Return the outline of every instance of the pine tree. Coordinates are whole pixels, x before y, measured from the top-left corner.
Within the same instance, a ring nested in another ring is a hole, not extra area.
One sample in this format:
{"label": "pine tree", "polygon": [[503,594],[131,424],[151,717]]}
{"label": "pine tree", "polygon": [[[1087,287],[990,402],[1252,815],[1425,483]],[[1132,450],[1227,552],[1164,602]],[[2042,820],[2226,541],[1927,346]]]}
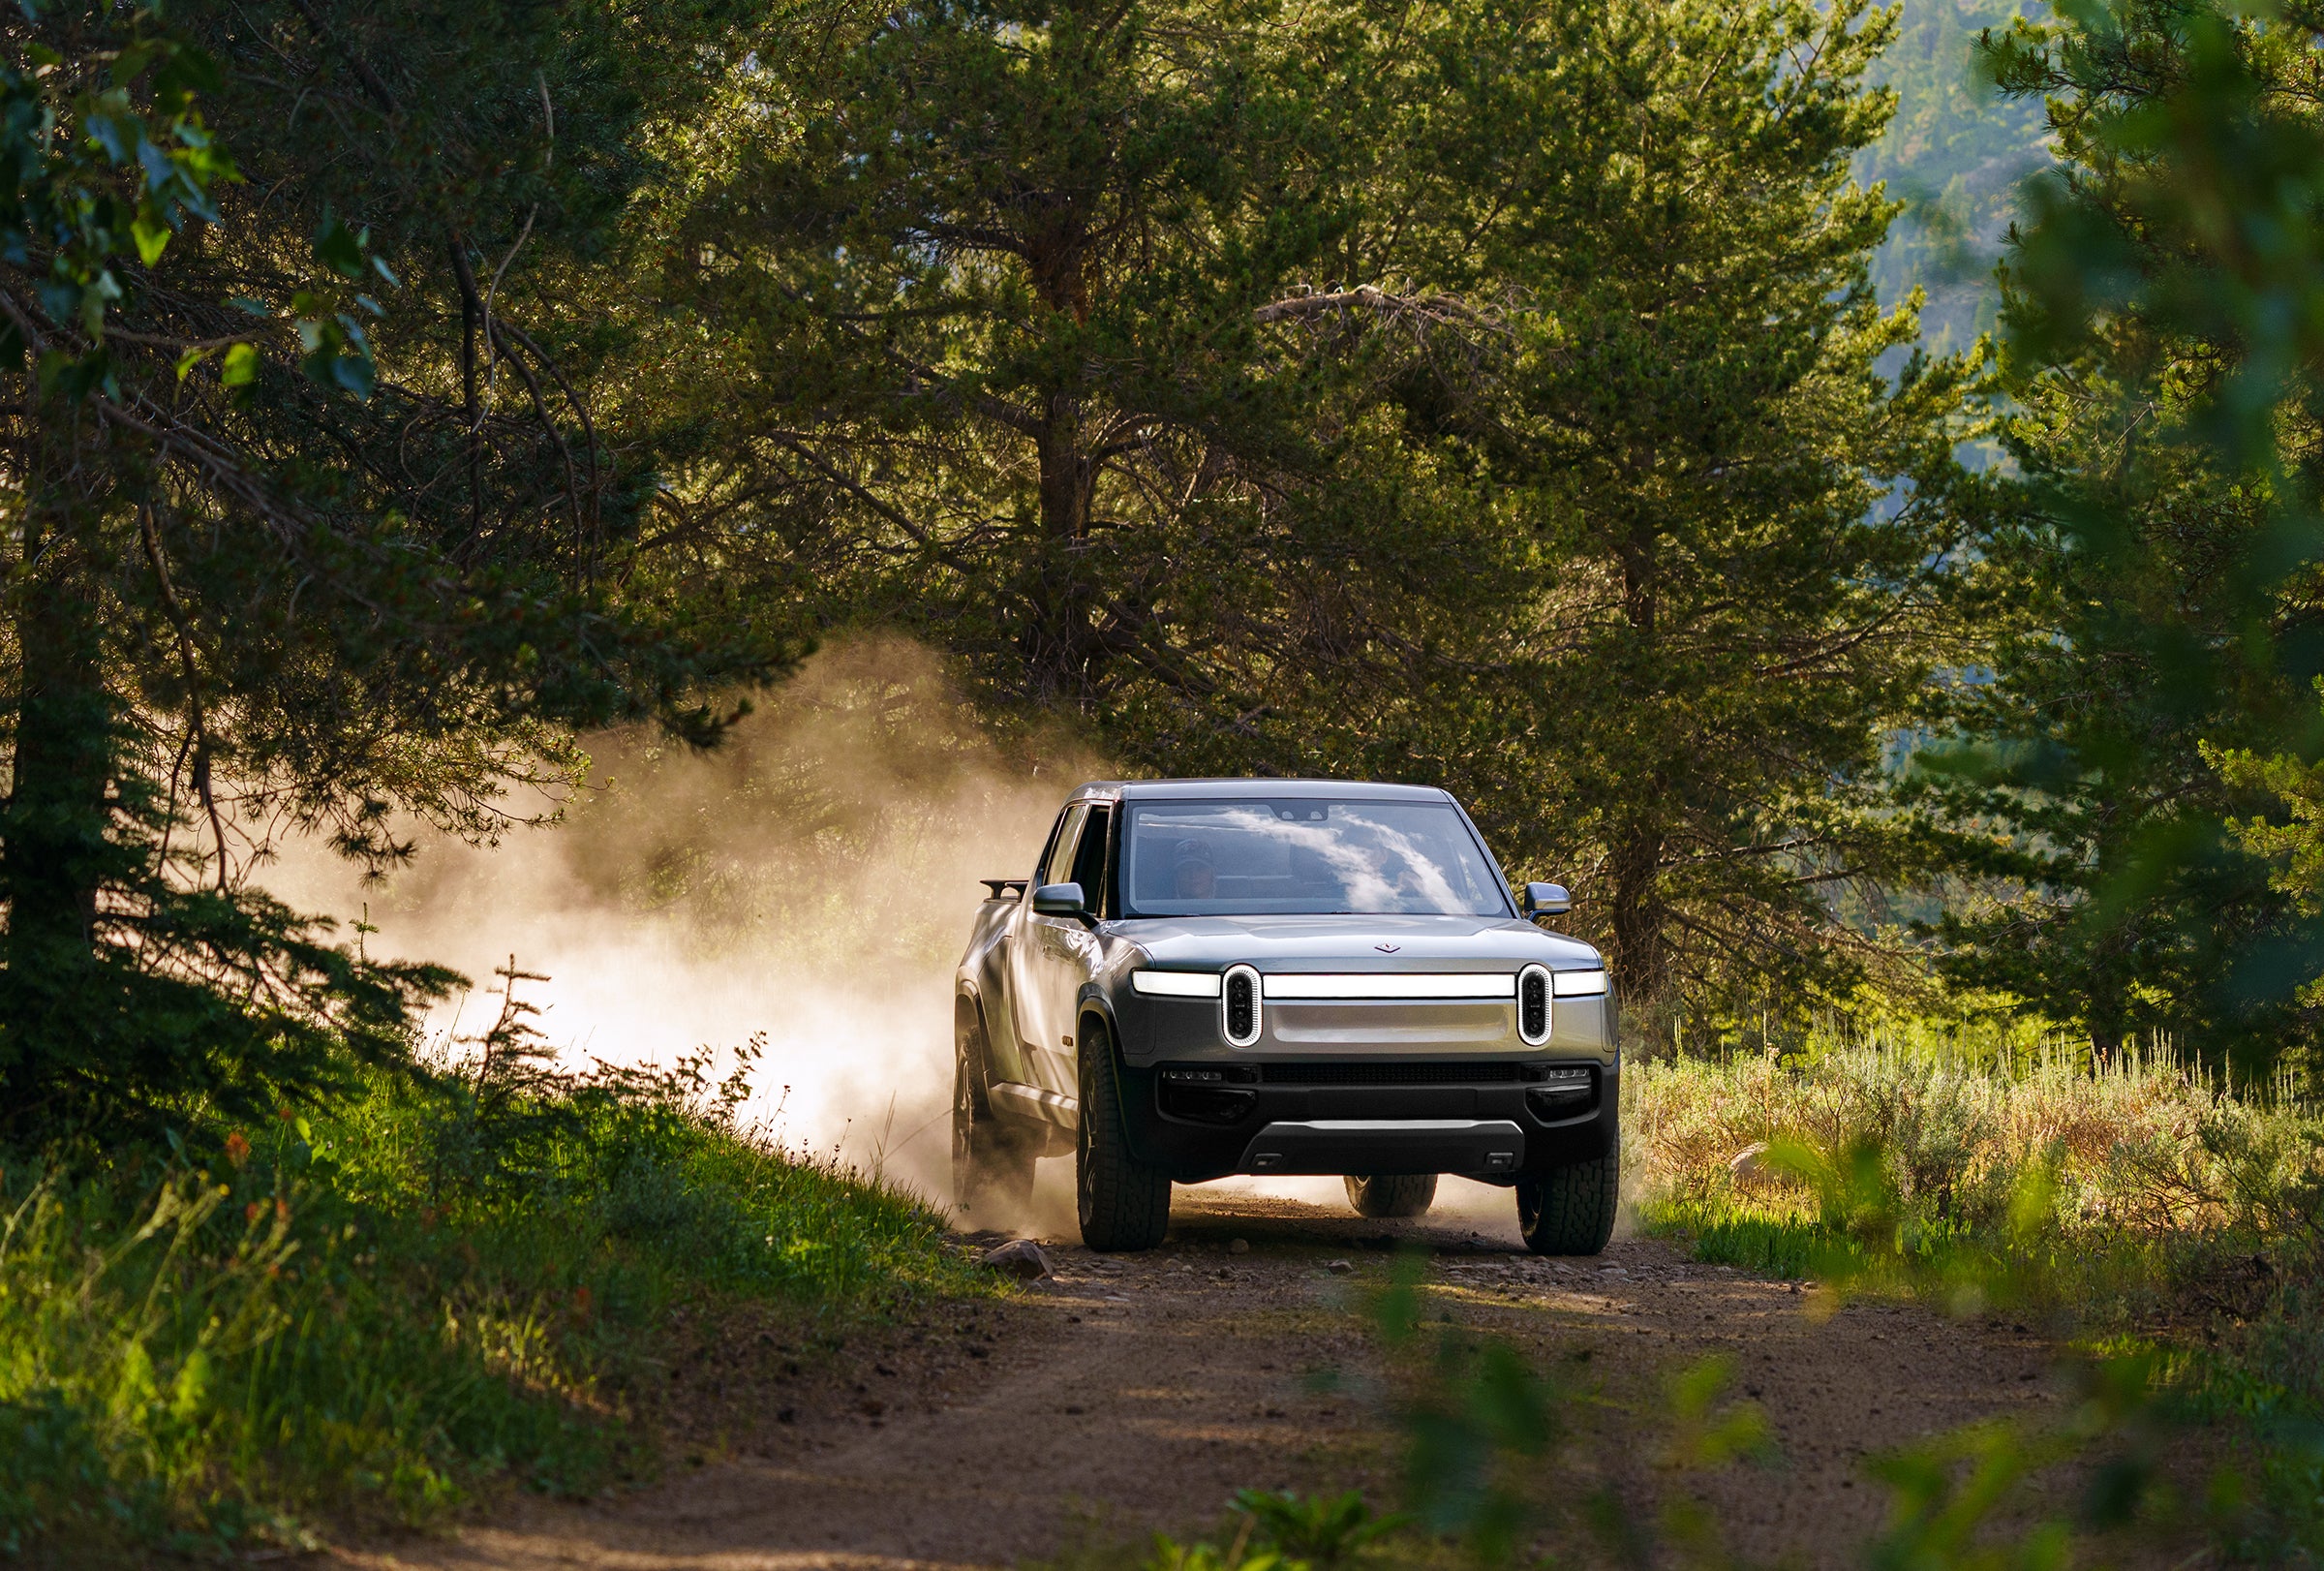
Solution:
{"label": "pine tree", "polygon": [[1544,26],[1529,64],[1555,110],[1536,117],[1551,137],[1538,180],[1514,193],[1490,243],[1490,271],[1522,298],[1504,397],[1467,442],[1532,539],[1542,590],[1503,643],[1506,671],[1478,745],[1490,769],[1465,783],[1509,855],[1575,885],[1583,923],[1604,941],[1638,1018],[1664,1031],[1681,1006],[1707,1017],[1746,994],[1783,1010],[1844,992],[1878,949],[1840,917],[1844,895],[1872,896],[1916,855],[1884,807],[1884,749],[1944,651],[1964,508],[1974,496],[1951,450],[1968,432],[1973,364],[1920,355],[1912,303],[1882,313],[1865,274],[1898,204],[1851,182],[1850,162],[1881,132],[1893,96],[1863,84],[1894,17],[1773,0],[1752,5],[1618,4],[1576,10]]}
{"label": "pine tree", "polygon": [[2101,1057],[2142,1032],[2166,1034],[2186,1052],[2258,1076],[2318,1040],[2312,983],[2324,970],[2324,935],[2304,880],[2298,816],[2319,732],[2312,693],[2324,670],[2319,597],[2319,359],[2324,351],[2314,224],[2324,142],[2313,106],[2324,13],[2299,5],[2264,20],[2199,0],[2132,0],[1989,37],[1986,62],[2004,90],[2046,103],[2061,172],[2029,190],[2029,219],[2007,261],[2005,387],[2017,408],[2003,432],[2020,472],[1983,542],[1992,606],[1991,683],[1964,694],[1951,749],[1926,787],[1946,828],[1977,833],[1957,865],[1989,893],[1942,926],[1955,979],[2083,1029]]}
{"label": "pine tree", "polygon": [[[1391,598],[1360,593],[1366,546],[1347,510],[1304,505],[1333,474],[1396,451],[1363,417],[1371,395],[1419,336],[1466,330],[1466,315],[1398,291],[1394,273],[1341,270],[1364,152],[1350,132],[1384,52],[1367,20],[1203,0],[953,0],[931,7],[841,18],[829,51],[745,82],[741,156],[680,231],[687,300],[713,329],[746,345],[723,454],[693,471],[685,489],[701,515],[742,508],[816,568],[831,615],[901,622],[955,650],[996,703],[1063,712],[1144,745],[1171,746],[1250,714],[1249,674],[1329,658],[1321,599],[1363,623]],[[1429,519],[1391,514],[1409,535]]]}

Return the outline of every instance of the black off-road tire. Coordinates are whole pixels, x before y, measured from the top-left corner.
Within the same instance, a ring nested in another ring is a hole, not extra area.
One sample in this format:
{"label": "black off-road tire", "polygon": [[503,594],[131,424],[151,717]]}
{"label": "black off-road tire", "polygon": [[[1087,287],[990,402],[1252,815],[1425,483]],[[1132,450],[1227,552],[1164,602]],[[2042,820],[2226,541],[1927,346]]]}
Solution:
{"label": "black off-road tire", "polygon": [[1438,1175],[1432,1174],[1348,1176],[1344,1180],[1349,1202],[1358,1215],[1373,1218],[1410,1218],[1424,1216],[1432,1205],[1438,1185]]}
{"label": "black off-road tire", "polygon": [[1603,1251],[1612,1233],[1618,1205],[1620,1161],[1618,1149],[1603,1156],[1519,1179],[1515,1186],[1520,1230],[1531,1252],[1544,1255],[1596,1255]]}
{"label": "black off-road tire", "polygon": [[1011,1127],[997,1117],[990,1103],[988,1061],[983,1027],[972,1006],[963,1010],[956,1032],[956,1080],[952,1111],[953,1184],[956,1200],[963,1211],[978,1214],[1021,1214],[1028,1209],[1039,1142],[1025,1132]]}
{"label": "black off-road tire", "polygon": [[1085,1017],[1081,1026],[1079,1070],[1080,1112],[1076,1160],[1078,1224],[1086,1246],[1099,1252],[1147,1250],[1162,1243],[1168,1226],[1172,1183],[1165,1170],[1138,1161],[1130,1152],[1120,1092],[1109,1034],[1097,1019]]}

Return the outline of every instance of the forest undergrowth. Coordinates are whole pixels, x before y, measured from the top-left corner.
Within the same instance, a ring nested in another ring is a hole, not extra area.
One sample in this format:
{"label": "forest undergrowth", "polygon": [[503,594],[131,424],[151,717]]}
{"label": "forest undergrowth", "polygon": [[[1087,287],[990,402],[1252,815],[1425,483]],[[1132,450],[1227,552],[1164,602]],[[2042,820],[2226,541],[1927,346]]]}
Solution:
{"label": "forest undergrowth", "polygon": [[370,1075],[327,1113],[287,1113],[265,1128],[230,1129],[203,1153],[0,1168],[0,1556],[82,1563],[166,1548],[200,1557],[316,1545],[325,1533],[438,1521],[464,1501],[511,1486],[578,1496],[657,1468],[655,1390],[667,1384],[674,1309],[712,1317],[749,1303],[762,1322],[770,1306],[802,1357],[938,1295],[979,1291],[933,1211],[836,1163],[781,1148],[736,1121],[750,1053],[732,1077],[713,1083],[708,1053],[668,1069],[557,1076],[519,1053]]}

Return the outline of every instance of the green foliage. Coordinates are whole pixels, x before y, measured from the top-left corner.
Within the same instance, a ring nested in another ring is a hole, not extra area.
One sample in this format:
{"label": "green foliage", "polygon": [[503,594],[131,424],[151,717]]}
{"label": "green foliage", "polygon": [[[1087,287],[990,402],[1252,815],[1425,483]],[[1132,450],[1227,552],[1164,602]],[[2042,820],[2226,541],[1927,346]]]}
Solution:
{"label": "green foliage", "polygon": [[[1353,387],[1375,379],[1361,324],[1378,316],[1425,323],[1435,307],[1394,295],[1324,288],[1353,242],[1375,90],[1403,105],[1402,72],[1374,75],[1399,44],[1428,48],[1451,21],[1420,14],[1418,40],[1384,33],[1386,18],[1187,1],[977,3],[844,15],[813,55],[742,82],[741,153],[680,231],[686,301],[738,343],[750,394],[719,415],[735,438],[688,479],[688,502],[713,517],[737,497],[827,570],[826,615],[896,618],[963,657],[986,696],[1099,719],[1131,736],[1201,744],[1181,727],[1249,700],[1248,678],[1323,654],[1320,595],[1356,626],[1392,615],[1392,591],[1422,586],[1420,555],[1465,521],[1437,519],[1390,434],[1367,422]],[[1385,462],[1387,499],[1309,496],[1334,469]],[[1140,717],[1148,700],[1193,714]]]}
{"label": "green foliage", "polygon": [[[1654,1215],[1729,1261],[1786,1276],[1843,1278],[1897,1269],[1891,1290],[1916,1286],[1940,1298],[1981,1291],[1978,1260],[2008,1259],[2025,1274],[2008,1288],[2017,1299],[2069,1307],[2095,1332],[2167,1325],[2208,1300],[2221,1316],[2209,1330],[2234,1340],[2236,1321],[2259,1318],[2273,1285],[2311,1271],[2322,1129],[2311,1113],[2228,1095],[2157,1052],[2096,1070],[2055,1052],[1982,1062],[1935,1044],[1911,1048],[1841,1042],[1793,1058],[1750,1057],[1636,1065],[1625,1076],[1627,1149],[1642,1166],[1636,1187],[1654,1196]],[[2265,1275],[2250,1269],[2255,1250],[2272,1263]]]}
{"label": "green foliage", "polygon": [[[1891,1496],[1881,1530],[1864,1546],[1864,1564],[1886,1571],[1996,1571],[2066,1566],[2132,1523],[2151,1523],[2167,1502],[2159,1468],[2179,1420],[2156,1399],[2164,1362],[2147,1350],[2074,1360],[2077,1398],[2053,1421],[1973,1423],[1868,1459],[1867,1471]],[[1448,1325],[1441,1345],[1470,1353],[1404,1367],[1394,1407],[1414,1459],[1452,1459],[1454,1465],[1415,1467],[1413,1503],[1419,1521],[1451,1529],[1483,1563],[1506,1563],[1516,1528],[1554,1522],[1535,1481],[1545,1471],[1534,1462],[1555,1438],[1552,1391],[1510,1347],[1463,1337]],[[1841,1295],[1929,1285],[1931,1250],[1903,1221],[1909,1210],[1887,1176],[1903,1166],[1874,1142],[1836,1155],[1801,1145],[1778,1160],[1811,1186],[1811,1205],[1787,1217],[1771,1208],[1727,1241],[1774,1243],[1789,1225],[1797,1258],[1814,1260],[1827,1308]],[[1716,1356],[1674,1371],[1667,1384],[1660,1463],[1674,1478],[1743,1462],[1781,1465],[1765,1415],[1755,1403],[1730,1401],[1733,1361]],[[1611,1554],[1633,1563],[1731,1564],[1715,1514],[1677,1491],[1652,1515],[1608,1488],[1579,1515]],[[1949,1301],[2025,1309],[2026,1273],[1981,1239],[1947,1252]],[[1418,1260],[1404,1262],[1372,1308],[1384,1344],[1407,1347],[1421,1321]],[[2030,1481],[2072,1464],[2089,1479],[2074,1509],[2023,1522]],[[2210,1523],[2222,1530],[2252,1533],[2254,1518],[2240,1512],[2237,1475],[2224,1469],[2213,1483]],[[2043,1226],[2049,1192],[2036,1183],[2012,1210],[2008,1234],[2022,1249]],[[1729,1199],[1689,1213],[1705,1218],[1737,1209]],[[2291,1544],[2279,1536],[2263,1540],[2278,1552]]]}
{"label": "green foliage", "polygon": [[1746,1200],[1723,1197],[1713,1200],[1671,1199],[1656,1202],[1650,1214],[1650,1228],[1658,1235],[1686,1239],[1694,1257],[1790,1281],[1812,1280],[1823,1276],[1856,1276],[1865,1266],[1851,1240],[1836,1235],[1819,1220],[1804,1217],[1795,1206],[1762,1207]]}
{"label": "green foliage", "polygon": [[698,1065],[565,1087],[563,1120],[537,1121],[499,1172],[447,1179],[436,1141],[466,1094],[460,1087],[382,1076],[335,1114],[229,1137],[215,1170],[126,1165],[83,1178],[21,1167],[9,1171],[0,1268],[0,1548],[18,1554],[72,1544],[80,1554],[305,1545],[324,1521],[428,1521],[475,1489],[503,1479],[560,1493],[586,1493],[655,1462],[638,1402],[657,1374],[667,1311],[750,1298],[830,1330],[973,1284],[929,1212],[845,1174],[762,1147],[732,1126]]}
{"label": "green foliage", "polygon": [[[126,293],[113,264],[130,256],[151,268],[190,221],[217,222],[217,196],[238,173],[204,127],[195,95],[217,85],[216,68],[206,55],[162,30],[158,5],[132,8],[107,71],[97,77],[63,70],[67,57],[45,42],[33,42],[23,65],[0,69],[0,155],[13,172],[0,199],[0,256],[20,269],[46,260],[37,289],[40,308],[53,325],[78,327],[93,347],[83,357],[51,349],[38,369],[45,385],[69,377],[76,386],[115,390],[102,349],[107,315]],[[20,370],[36,327],[12,313],[0,331],[0,357]]]}
{"label": "green foliage", "polygon": [[1568,877],[1637,1001],[1745,991],[1771,970],[1788,985],[1843,986],[1857,964],[1829,916],[1830,895],[1911,863],[1876,812],[1882,731],[1911,706],[1944,628],[1974,366],[1910,358],[1893,382],[1873,368],[1915,336],[1911,313],[1881,314],[1863,271],[1896,206],[1850,184],[1850,161],[1878,137],[1891,101],[1863,85],[1890,24],[1860,7],[1614,5],[1553,15],[1454,5],[1330,12],[1176,1],[1104,10],[1046,2],[841,16],[814,48],[737,78],[724,125],[733,150],[670,224],[665,287],[730,347],[716,363],[745,392],[700,414],[704,449],[672,492],[691,530],[754,530],[814,573],[818,616],[902,622],[958,657],[989,708],[1073,715],[1130,766],[1177,773],[1391,775],[1452,786],[1517,863]]}
{"label": "green foliage", "polygon": [[1384,1346],[1407,1361],[1395,1384],[1391,1412],[1405,1438],[1406,1494],[1417,1525],[1436,1534],[1457,1536],[1487,1565],[1510,1562],[1523,1534],[1538,1519],[1540,1504],[1533,1483],[1565,1434],[1558,1409],[1562,1392],[1539,1376],[1520,1353],[1503,1341],[1467,1336],[1447,1322],[1440,1329],[1431,1358],[1418,1360],[1426,1256],[1415,1250],[1397,1255],[1390,1278],[1370,1300],[1370,1314]]}
{"label": "green foliage", "polygon": [[[1886,1527],[1868,1547],[1866,1563],[1880,1571],[1907,1568],[2050,1568],[2073,1564],[2079,1536],[2112,1532],[2154,1511],[2167,1496],[2159,1466],[2178,1423],[2157,1399],[2165,1372],[2162,1359],[2144,1348],[2074,1361],[2068,1369],[2082,1390],[2062,1420],[2039,1426],[2002,1420],[1976,1422],[1873,1459],[1869,1469],[1893,1494]],[[1905,1291],[1928,1294],[1958,1312],[2045,1305],[2064,1309],[2056,1263],[2042,1254],[2053,1221],[2053,1193],[2039,1173],[2031,1174],[2012,1204],[2006,1226],[1978,1235],[1961,1228],[1917,1228],[1887,1176],[1898,1164],[1875,1142],[1835,1155],[1802,1144],[1775,1151],[1776,1165],[1814,1187],[1817,1218],[1768,1209],[1738,1218],[1732,1201],[1659,1209],[1657,1226],[1692,1238],[1704,1258],[1735,1260],[1758,1269],[1792,1264],[1814,1271],[1827,1306],[1845,1295]],[[1991,1528],[2031,1478],[2075,1461],[2086,1464],[2091,1479],[2074,1517],[2052,1517],[2007,1538]],[[2213,1483],[2215,1528],[2249,1530],[2225,1505],[2241,1493],[2238,1475],[2223,1468]],[[1758,1437],[1742,1425],[1735,1439],[1702,1448],[1713,1459]]]}
{"label": "green foliage", "polygon": [[1250,1550],[1245,1540],[1223,1549],[1207,1542],[1180,1544],[1166,1537],[1158,1537],[1141,1567],[1141,1571],[1295,1571],[1300,1563],[1269,1549]]}
{"label": "green foliage", "polygon": [[1141,1571],[1340,1571],[1371,1560],[1383,1542],[1404,1525],[1402,1518],[1377,1516],[1358,1493],[1303,1497],[1293,1492],[1243,1490],[1235,1494],[1224,1545],[1205,1538],[1185,1543],[1158,1533],[1142,1552],[1100,1542],[1089,1543],[1051,1563],[1058,1571],[1135,1564]]}
{"label": "green foliage", "polygon": [[[1595,1395],[1554,1375],[1543,1375],[1520,1350],[1498,1339],[1465,1332],[1443,1315],[1432,1353],[1421,1344],[1426,1256],[1413,1250],[1398,1256],[1388,1280],[1366,1305],[1379,1340],[1391,1360],[1387,1409],[1403,1437],[1411,1522],[1486,1566],[1516,1563],[1524,1541],[1554,1530],[1584,1527],[1626,1563],[1653,1563],[1661,1539],[1706,1564],[1723,1563],[1716,1525],[1685,1499],[1668,1500],[1655,1520],[1608,1484],[1581,1502],[1571,1496],[1575,1472],[1565,1454],[1575,1442],[1562,1415],[1571,1404]],[[1753,1402],[1731,1401],[1732,1362],[1711,1358],[1675,1372],[1667,1385],[1665,1411],[1669,1432],[1659,1463],[1675,1473],[1716,1468],[1743,1460],[1765,1465],[1778,1460],[1763,1412]]]}
{"label": "green foliage", "polygon": [[1678,1466],[1689,1468],[1716,1468],[1742,1459],[1771,1463],[1778,1456],[1764,1413],[1755,1402],[1742,1402],[1722,1407],[1720,1403],[1734,1383],[1735,1366],[1733,1358],[1718,1354],[1690,1366],[1670,1378],[1667,1401],[1672,1424],[1669,1456]]}
{"label": "green foliage", "polygon": [[[2078,1538],[2124,1528],[2153,1506],[2161,1452],[2169,1427],[2158,1419],[2152,1397],[2154,1361],[2136,1354],[2078,1365],[2079,1400],[2064,1422],[2045,1432],[2001,1422],[1973,1423],[1877,1459],[1871,1470],[1892,1492],[1888,1524],[1870,1547],[1865,1563],[1877,1571],[2057,1571],[2075,1563]],[[1992,1525],[2029,1479],[2074,1459],[2095,1462],[2074,1515],[2052,1517],[2009,1537],[1995,1534]]]}
{"label": "green foliage", "polygon": [[1377,1516],[1358,1492],[1303,1497],[1292,1491],[1272,1492],[1242,1490],[1234,1496],[1233,1508],[1249,1519],[1256,1541],[1315,1571],[1342,1571],[1357,1560],[1368,1545],[1404,1525],[1403,1518]]}
{"label": "green foliage", "polygon": [[2300,931],[2295,905],[2226,824],[2265,803],[2249,785],[2222,777],[2216,751],[2266,747],[2294,717],[2294,689],[2285,674],[2241,668],[2236,561],[2254,544],[2264,509],[2253,489],[2155,430],[2189,408],[2171,375],[2140,382],[2093,366],[2030,379],[2015,388],[2024,410],[2001,433],[2025,477],[1985,539],[1986,582],[1998,601],[1987,635],[1997,680],[1963,691],[1951,705],[1953,723],[1985,742],[1922,755],[1927,790],[1962,833],[1953,864],[1968,898],[1935,926],[1953,979],[2086,1030],[2104,1052],[2143,1033],[2165,1032],[2242,1072],[2265,1077],[2277,1054],[2305,1038],[2307,1021],[2287,1005],[2284,943]]}
{"label": "green foliage", "polygon": [[[267,3],[224,11],[49,4],[12,14],[0,107],[0,377],[11,381],[0,664],[11,797],[0,826],[0,1141],[110,1135],[321,1095],[347,1063],[394,1058],[399,1022],[446,977],[376,965],[244,887],[275,832],[319,833],[376,869],[410,855],[415,822],[488,841],[581,778],[580,732],[644,719],[707,744],[818,627],[897,626],[940,645],[989,722],[1067,721],[1133,771],[1401,776],[1456,789],[1519,873],[1563,878],[1651,1044],[1784,1031],[1864,981],[1923,981],[1894,911],[1917,909],[1951,982],[2088,1031],[2102,1052],[2153,1032],[2257,1075],[2314,1034],[2318,935],[2298,814],[2318,736],[2310,609],[2312,18],[2238,19],[2187,0],[2130,0],[1997,33],[1988,103],[1959,71],[1970,35],[2005,18],[1982,0],[1923,0],[1899,14],[1786,0],[1508,11],[1460,1],[1322,11],[1265,0],[973,0],[902,14],[677,6]],[[2038,93],[2052,99],[2063,172],[2035,188],[2011,265],[2009,358],[1926,357],[1915,305],[1882,312],[1873,284],[1933,267],[1944,222],[1983,245],[2027,148]],[[1955,456],[1993,434],[2014,466],[1972,477]]]}
{"label": "green foliage", "polygon": [[2227,829],[2265,812],[2269,780],[2249,763],[2276,755],[2311,755],[2318,733],[2310,689],[2324,656],[2314,631],[2318,309],[2318,137],[2311,88],[2324,19],[2303,5],[2259,16],[2195,0],[2075,6],[1996,37],[1987,63],[2004,91],[2048,103],[2061,171],[2028,187],[2028,221],[2008,264],[2006,388],[2019,407],[2002,433],[2021,472],[1986,543],[1993,683],[1966,686],[1956,728],[1976,745],[1939,757],[1930,789],[1963,838],[1960,866],[1986,896],[1940,926],[1953,975],[2085,1027],[2103,1051],[2143,1031],[2166,1030],[2191,1048],[2263,1078],[2280,1054],[2312,1053],[2314,1021],[2298,993],[2320,970],[2314,922],[2270,871],[2265,847]]}

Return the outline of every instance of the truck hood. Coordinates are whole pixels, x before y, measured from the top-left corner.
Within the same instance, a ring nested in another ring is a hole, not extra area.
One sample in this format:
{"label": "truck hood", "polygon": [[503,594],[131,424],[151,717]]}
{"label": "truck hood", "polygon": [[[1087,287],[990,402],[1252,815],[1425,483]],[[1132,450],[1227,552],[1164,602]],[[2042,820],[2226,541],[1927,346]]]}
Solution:
{"label": "truck hood", "polygon": [[1517,919],[1457,915],[1265,916],[1248,915],[1131,919],[1104,924],[1109,933],[1137,945],[1153,965],[1174,969],[1204,969],[1247,963],[1262,971],[1510,970],[1533,962],[1555,970],[1593,969],[1602,963],[1593,946]]}

